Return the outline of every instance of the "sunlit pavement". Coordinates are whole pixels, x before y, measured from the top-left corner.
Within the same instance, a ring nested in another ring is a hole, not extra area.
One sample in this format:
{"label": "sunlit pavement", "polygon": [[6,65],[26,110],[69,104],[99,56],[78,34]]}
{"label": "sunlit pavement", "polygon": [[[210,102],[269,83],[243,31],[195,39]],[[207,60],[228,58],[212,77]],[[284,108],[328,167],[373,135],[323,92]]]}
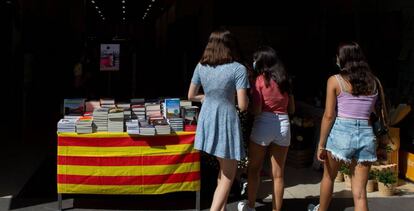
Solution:
{"label": "sunlit pavement", "polygon": [[[64,210],[193,210],[195,206],[195,194],[191,192],[186,192],[152,196],[135,196],[81,195],[64,195],[63,206]],[[33,175],[29,177],[22,187],[15,189],[19,189],[16,193],[9,195],[3,194],[0,200],[0,210],[57,210],[58,206],[56,192],[55,176],[56,170],[54,156],[45,156],[45,159],[38,166],[30,167],[35,169]],[[285,189],[283,210],[306,210],[307,203],[318,203],[319,184],[322,173],[311,168],[295,168],[286,166],[285,185]],[[370,210],[411,210],[414,205],[414,184],[401,179],[396,196],[382,198],[378,192],[369,193],[368,198]],[[208,210],[215,186],[215,171],[205,166],[202,175],[201,210]],[[335,191],[330,210],[353,210],[353,203],[350,190],[346,190],[344,182],[335,184]],[[271,179],[264,176],[258,192],[258,199],[256,205],[256,210],[271,210]],[[239,188],[234,188],[228,201],[227,210],[237,210],[237,203],[245,198],[238,195]],[[30,162],[23,162],[24,158],[20,163],[39,163],[34,161]],[[16,181],[12,184],[17,185],[22,184]],[[2,187],[7,187],[3,185],[8,182],[2,181]],[[9,191],[14,188],[8,187]],[[24,168],[24,165],[19,167]]]}

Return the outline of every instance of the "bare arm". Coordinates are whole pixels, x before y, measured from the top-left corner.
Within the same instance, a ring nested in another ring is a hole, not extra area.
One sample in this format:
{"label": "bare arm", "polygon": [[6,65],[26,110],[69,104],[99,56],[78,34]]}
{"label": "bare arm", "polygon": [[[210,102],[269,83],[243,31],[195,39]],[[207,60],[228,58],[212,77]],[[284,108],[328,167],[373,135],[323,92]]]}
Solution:
{"label": "bare arm", "polygon": [[188,93],[188,98],[190,101],[199,102],[203,102],[204,100],[204,95],[199,95],[199,91],[200,85],[196,85],[192,83],[191,82]]}
{"label": "bare arm", "polygon": [[322,153],[322,151],[325,152],[326,141],[336,117],[336,98],[338,90],[338,85],[336,80],[333,76],[328,79],[327,85],[327,89],[326,102],[325,109],[321,124],[320,137],[318,149],[318,159],[322,161],[326,158],[326,153]]}
{"label": "bare arm", "polygon": [[247,90],[245,89],[238,89],[237,92],[237,99],[239,108],[241,112],[243,112],[247,110],[248,106],[248,101]]}

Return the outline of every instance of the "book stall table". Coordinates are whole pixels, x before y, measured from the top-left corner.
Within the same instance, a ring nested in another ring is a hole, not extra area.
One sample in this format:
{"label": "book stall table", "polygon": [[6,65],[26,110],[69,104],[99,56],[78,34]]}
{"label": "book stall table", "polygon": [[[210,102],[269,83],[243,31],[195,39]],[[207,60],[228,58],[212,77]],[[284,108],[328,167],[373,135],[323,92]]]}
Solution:
{"label": "book stall table", "polygon": [[200,153],[193,148],[195,132],[180,132],[168,135],[143,136],[139,135],[129,135],[125,133],[116,133],[100,132],[88,134],[66,133],[58,133],[57,162],[57,189],[59,210],[62,210],[62,194],[99,194],[126,195],[143,194],[148,195],[184,191],[196,191],[196,210],[200,209]]}

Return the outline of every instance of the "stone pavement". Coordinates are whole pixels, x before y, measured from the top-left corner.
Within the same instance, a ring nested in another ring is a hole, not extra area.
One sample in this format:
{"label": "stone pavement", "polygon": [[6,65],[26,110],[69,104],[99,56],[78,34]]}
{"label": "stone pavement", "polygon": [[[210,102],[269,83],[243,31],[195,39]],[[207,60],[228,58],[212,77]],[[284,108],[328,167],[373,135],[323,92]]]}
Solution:
{"label": "stone pavement", "polygon": [[[81,211],[104,210],[193,210],[195,203],[195,194],[190,192],[167,194],[159,196],[111,196],[67,195],[64,196],[63,206],[65,210]],[[35,172],[17,194],[9,195],[2,195],[0,199],[0,211],[5,210],[40,211],[57,210],[55,179],[54,156],[44,160]],[[319,184],[321,176],[321,172],[313,170],[311,167],[298,169],[287,166],[286,170],[285,193],[283,210],[306,210],[307,203],[317,203],[319,192]],[[401,179],[397,195],[390,197],[382,197],[376,192],[369,194],[369,204],[370,210],[380,211],[384,210],[413,210],[414,204],[414,185]],[[331,205],[331,210],[353,210],[353,203],[350,190],[346,189],[344,183],[336,183],[334,198]],[[215,185],[215,173],[207,168],[203,174],[203,185],[201,195],[201,206],[202,210],[208,210]],[[257,203],[257,210],[271,210],[271,179],[263,177],[259,192]],[[237,193],[238,189],[236,187],[230,196],[227,207],[228,211],[237,210],[237,203],[243,199]]]}

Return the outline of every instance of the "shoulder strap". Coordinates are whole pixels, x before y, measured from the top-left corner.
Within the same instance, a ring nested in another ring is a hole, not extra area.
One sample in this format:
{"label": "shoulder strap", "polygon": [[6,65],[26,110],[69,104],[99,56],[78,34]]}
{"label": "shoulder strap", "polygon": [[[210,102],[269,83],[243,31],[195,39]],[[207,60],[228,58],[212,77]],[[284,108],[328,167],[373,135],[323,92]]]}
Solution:
{"label": "shoulder strap", "polygon": [[376,85],[377,85],[377,89],[379,93],[381,100],[381,114],[380,116],[381,120],[386,128],[388,128],[388,112],[386,104],[384,91],[381,83],[377,77],[375,77]]}
{"label": "shoulder strap", "polygon": [[341,79],[342,79],[340,75],[338,74],[336,74],[335,77],[337,80],[339,84],[341,92],[343,92],[345,89],[343,82]]}
{"label": "shoulder strap", "polygon": [[347,85],[345,79],[339,74],[337,74],[337,78],[339,82],[341,89],[341,91],[348,92],[346,93],[351,93],[349,87],[349,85]]}

